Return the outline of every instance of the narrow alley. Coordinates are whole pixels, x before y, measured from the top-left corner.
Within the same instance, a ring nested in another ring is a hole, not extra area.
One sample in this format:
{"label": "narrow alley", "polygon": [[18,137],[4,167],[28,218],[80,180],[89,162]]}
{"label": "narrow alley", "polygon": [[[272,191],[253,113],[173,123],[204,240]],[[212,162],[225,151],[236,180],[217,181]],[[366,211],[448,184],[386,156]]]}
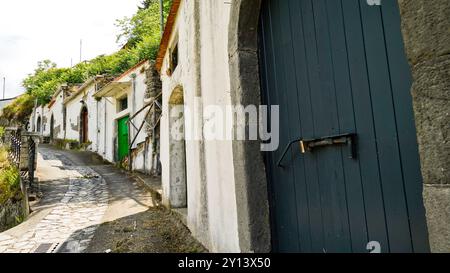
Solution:
{"label": "narrow alley", "polygon": [[167,210],[157,206],[157,202],[152,198],[152,194],[131,177],[112,165],[106,164],[93,153],[87,152],[59,150],[50,146],[41,145],[39,149],[37,175],[40,182],[41,199],[31,203],[32,213],[27,221],[16,227],[0,234],[0,253],[69,253],[92,252],[170,252],[174,251],[187,252],[203,252],[204,248],[191,237],[187,229]]}
{"label": "narrow alley", "polygon": [[[177,268],[189,268],[188,253],[240,254],[303,253],[450,253],[450,10],[450,0],[419,1],[409,0],[231,0],[191,1],[187,0],[67,1],[72,4],[55,4],[63,1],[4,1],[0,5],[4,27],[0,30],[0,78],[3,82],[3,97],[0,101],[0,253],[183,253]],[[158,258],[157,262],[169,271],[172,264]],[[230,266],[243,265],[237,257]]]}

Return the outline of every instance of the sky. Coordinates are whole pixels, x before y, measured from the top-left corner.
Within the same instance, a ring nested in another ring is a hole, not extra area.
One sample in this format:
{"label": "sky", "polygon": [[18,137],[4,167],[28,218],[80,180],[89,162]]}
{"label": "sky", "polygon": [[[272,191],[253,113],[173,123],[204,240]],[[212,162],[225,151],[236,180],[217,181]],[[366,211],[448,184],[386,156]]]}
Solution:
{"label": "sky", "polygon": [[141,0],[0,0],[0,98],[3,98],[3,77],[6,77],[6,98],[14,97],[24,92],[21,82],[26,76],[34,71],[39,60],[50,59],[60,67],[70,67],[71,63],[74,65],[80,61],[80,40],[82,40],[82,60],[89,60],[101,54],[109,54],[117,51],[121,46],[115,42],[119,30],[115,25],[116,19],[120,19],[126,16],[130,17],[137,11],[137,7]]}

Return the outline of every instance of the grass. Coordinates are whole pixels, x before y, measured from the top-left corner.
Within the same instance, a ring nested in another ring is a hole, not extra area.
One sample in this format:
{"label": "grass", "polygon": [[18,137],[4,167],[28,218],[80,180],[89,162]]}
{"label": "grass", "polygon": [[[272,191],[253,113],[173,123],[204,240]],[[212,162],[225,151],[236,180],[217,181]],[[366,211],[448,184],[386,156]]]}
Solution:
{"label": "grass", "polygon": [[2,205],[9,200],[14,198],[17,199],[21,199],[20,180],[20,175],[18,169],[14,166],[9,163],[8,156],[8,152],[5,147],[1,146],[0,149],[0,205]]}

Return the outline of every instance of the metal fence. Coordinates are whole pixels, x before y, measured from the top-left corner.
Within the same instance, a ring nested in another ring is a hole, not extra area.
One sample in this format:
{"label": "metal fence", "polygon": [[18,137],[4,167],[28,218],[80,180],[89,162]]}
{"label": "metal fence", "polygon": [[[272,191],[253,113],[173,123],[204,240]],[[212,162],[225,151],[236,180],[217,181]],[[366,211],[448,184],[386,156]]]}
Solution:
{"label": "metal fence", "polygon": [[34,179],[34,175],[36,168],[36,144],[33,138],[32,137],[28,137],[28,180],[30,187],[33,192],[35,191],[37,185],[35,185]]}
{"label": "metal fence", "polygon": [[10,139],[9,137],[10,144],[9,157],[11,162],[16,165],[20,172],[21,178],[30,189],[34,191],[37,187],[34,182],[34,175],[36,168],[36,145],[35,141],[32,136],[22,135],[21,131],[22,130],[18,129],[10,132]]}
{"label": "metal fence", "polygon": [[20,129],[9,132],[11,133],[10,134],[10,149],[9,154],[11,162],[17,166],[19,169],[20,164],[20,160],[21,142],[21,133]]}

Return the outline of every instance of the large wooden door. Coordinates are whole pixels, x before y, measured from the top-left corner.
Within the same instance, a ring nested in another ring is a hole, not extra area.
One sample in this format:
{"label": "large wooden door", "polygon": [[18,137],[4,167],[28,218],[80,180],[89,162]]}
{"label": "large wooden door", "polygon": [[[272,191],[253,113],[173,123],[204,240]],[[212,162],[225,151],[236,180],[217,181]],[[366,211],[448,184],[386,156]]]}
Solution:
{"label": "large wooden door", "polygon": [[81,125],[80,142],[83,144],[88,142],[89,141],[88,134],[88,123],[89,119],[88,115],[88,111],[86,107],[83,107],[81,113]]}
{"label": "large wooden door", "polygon": [[[422,194],[422,185],[412,104],[410,93],[411,81],[410,70],[404,52],[397,1],[381,1],[381,6],[369,5],[367,0],[264,0],[262,9],[260,29],[260,60],[263,104],[280,105],[280,149],[265,155],[269,183],[274,251],[287,252],[369,252],[370,246],[380,246],[381,252],[428,252],[429,248]],[[338,136],[344,134],[356,134],[344,140],[355,140],[355,158],[349,158],[349,146],[340,144],[321,146],[302,154],[298,145],[294,145],[289,148],[281,166],[277,164],[288,142],[298,139],[315,141],[327,136]]]}
{"label": "large wooden door", "polygon": [[52,114],[50,122],[50,140],[53,141],[54,139],[54,117]]}

